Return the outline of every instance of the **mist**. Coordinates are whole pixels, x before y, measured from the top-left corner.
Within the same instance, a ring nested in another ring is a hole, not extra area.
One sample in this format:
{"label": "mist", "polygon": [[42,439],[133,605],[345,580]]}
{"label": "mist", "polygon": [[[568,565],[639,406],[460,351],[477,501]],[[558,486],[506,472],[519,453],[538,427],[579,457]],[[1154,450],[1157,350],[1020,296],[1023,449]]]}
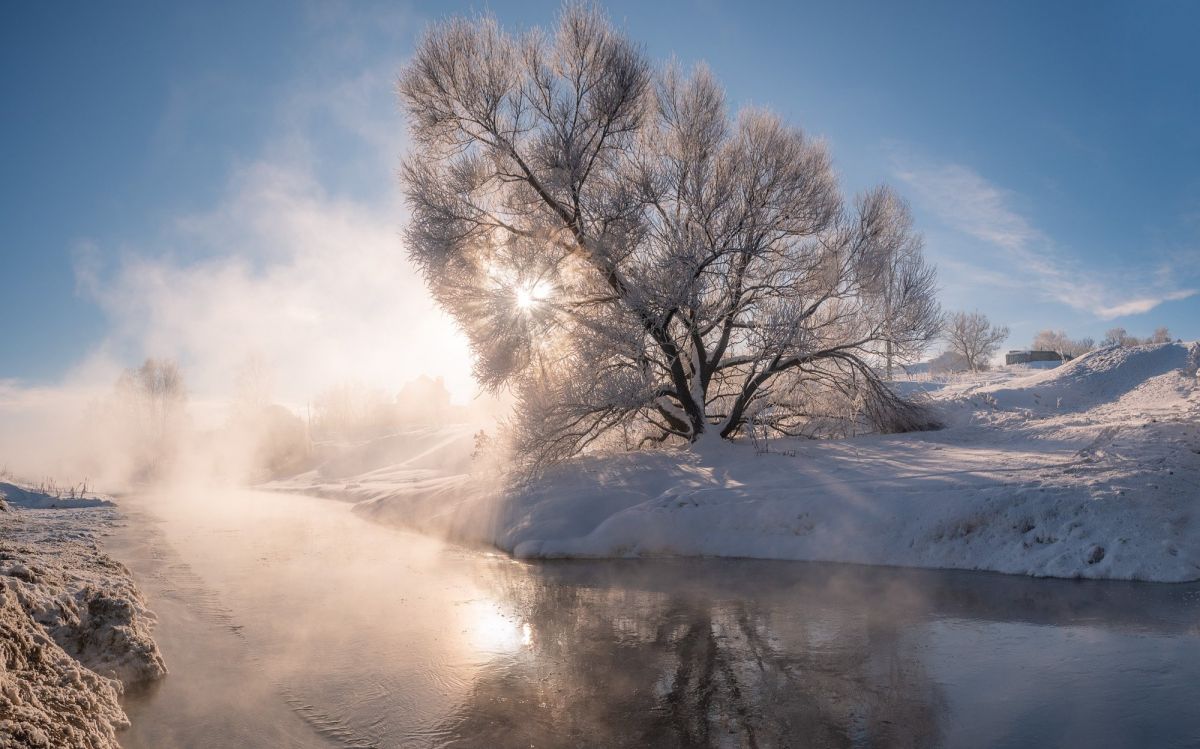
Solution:
{"label": "mist", "polygon": [[[113,247],[82,239],[74,250],[77,294],[93,305],[105,324],[105,334],[80,353],[74,366],[46,382],[0,381],[0,468],[27,479],[93,480],[110,489],[126,488],[134,477],[124,447],[129,426],[115,421],[108,405],[121,374],[151,358],[179,364],[187,402],[175,426],[175,477],[242,480],[256,475],[253,465],[263,426],[244,424],[247,396],[258,409],[274,404],[298,418],[310,418],[314,399],[335,387],[377,391],[390,400],[407,384],[423,378],[442,382],[459,418],[488,421],[500,411],[496,401],[473,383],[468,345],[453,323],[435,306],[409,260],[399,232],[406,216],[386,161],[362,172],[373,191],[351,195],[328,187],[331,178],[317,167],[322,154],[302,132],[295,131],[256,160],[234,167],[216,203],[205,209],[169,218],[157,236],[132,238]],[[363,129],[363,122],[380,116],[378,102],[358,106],[359,120],[345,127],[397,159],[403,140]],[[228,426],[240,418],[242,437],[234,438]],[[245,393],[247,372],[253,372],[255,393]],[[335,97],[326,107],[346,103]],[[97,415],[108,409],[108,421]]]}
{"label": "mist", "polygon": [[[471,380],[467,348],[453,325],[435,309],[408,262],[396,231],[397,214],[324,194],[314,177],[300,169],[258,164],[235,175],[223,204],[210,212],[180,221],[171,243],[189,250],[109,257],[93,246],[81,251],[78,266],[80,286],[108,321],[110,333],[55,383],[36,386],[7,381],[0,390],[0,464],[21,475],[61,474],[101,476],[106,483],[122,483],[121,456],[101,450],[122,440],[88,433],[97,430],[95,409],[102,409],[122,372],[151,357],[179,363],[188,402],[178,428],[191,431],[190,447],[197,450],[196,435],[226,425],[244,392],[246,372],[255,371],[256,405],[276,404],[302,417],[322,390],[350,384],[394,395],[404,384],[423,376],[440,378],[455,406],[478,406],[480,393]],[[220,460],[233,460],[241,451],[226,442]]]}

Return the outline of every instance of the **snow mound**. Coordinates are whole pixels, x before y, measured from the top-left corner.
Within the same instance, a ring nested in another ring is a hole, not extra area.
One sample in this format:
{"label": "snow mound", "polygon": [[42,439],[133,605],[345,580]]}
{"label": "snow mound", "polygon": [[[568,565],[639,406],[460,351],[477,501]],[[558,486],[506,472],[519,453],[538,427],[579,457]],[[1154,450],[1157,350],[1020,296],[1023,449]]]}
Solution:
{"label": "snow mound", "polygon": [[971,391],[970,396],[991,396],[999,408],[1019,407],[1082,411],[1119,400],[1128,393],[1161,376],[1184,375],[1191,353],[1183,344],[1166,344],[1128,347],[1114,346],[1096,350],[1060,366],[1005,382],[988,385]]}
{"label": "snow mound", "polygon": [[1200,377],[1200,341],[1190,344],[1187,362],[1184,371],[1186,376]]}
{"label": "snow mound", "polygon": [[79,508],[113,506],[111,501],[95,496],[86,497],[82,496],[76,497],[65,496],[40,491],[10,483],[0,482],[0,500],[5,500],[13,505],[31,509],[48,509]]}

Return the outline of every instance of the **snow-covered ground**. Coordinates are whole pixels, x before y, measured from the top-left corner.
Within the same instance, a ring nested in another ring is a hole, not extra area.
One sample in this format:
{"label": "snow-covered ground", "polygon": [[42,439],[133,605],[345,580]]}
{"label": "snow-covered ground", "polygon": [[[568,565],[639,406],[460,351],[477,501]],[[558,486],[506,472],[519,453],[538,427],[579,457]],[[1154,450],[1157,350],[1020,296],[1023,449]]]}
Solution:
{"label": "snow-covered ground", "polygon": [[0,747],[92,747],[103,749],[117,746],[116,731],[129,724],[118,700],[125,688],[150,682],[165,675],[166,669],[150,632],[153,619],[126,568],[97,548],[96,537],[118,519],[112,503],[96,497],[69,499],[42,493],[25,486],[0,482],[0,661]]}
{"label": "snow-covered ground", "polygon": [[988,570],[1028,575],[1178,581],[1200,579],[1200,388],[1197,383],[1200,344],[1101,349],[1054,370],[1008,369],[943,384],[928,382],[899,383],[938,411],[947,428],[932,432],[826,441],[772,442],[766,454],[749,444],[703,443],[686,449],[582,458],[560,466],[532,484],[500,490],[467,473],[460,456],[429,467],[441,444],[461,444],[465,430],[428,435],[417,464],[401,462],[351,477],[332,478],[312,473],[275,486],[356,501],[355,511],[377,520],[497,546],[520,557],[622,557],[652,555],[732,556]]}
{"label": "snow-covered ground", "polygon": [[316,468],[289,478],[265,483],[258,488],[272,491],[297,492],[352,502],[393,499],[398,495],[427,495],[458,491],[464,484],[471,466],[475,433],[481,428],[478,424],[462,423],[437,427],[425,426],[361,443],[328,448],[329,456],[320,461]]}

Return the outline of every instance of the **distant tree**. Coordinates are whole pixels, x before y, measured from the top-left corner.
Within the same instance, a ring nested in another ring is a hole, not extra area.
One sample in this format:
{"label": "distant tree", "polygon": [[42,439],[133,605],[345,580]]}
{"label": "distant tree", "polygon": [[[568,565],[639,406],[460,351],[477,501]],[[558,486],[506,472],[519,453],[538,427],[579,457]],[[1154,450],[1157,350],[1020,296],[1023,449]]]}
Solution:
{"label": "distant tree", "polygon": [[263,360],[255,355],[247,358],[235,374],[233,395],[224,441],[230,452],[231,461],[238,460],[246,475],[240,478],[256,481],[292,474],[308,467],[312,451],[306,423],[289,409],[273,402],[271,372]]}
{"label": "distant tree", "polygon": [[253,425],[255,431],[250,435],[255,439],[251,444],[253,465],[264,477],[273,478],[293,474],[308,467],[312,448],[304,421],[288,409],[277,404],[269,404],[261,409]]}
{"label": "distant tree", "polygon": [[455,408],[451,402],[451,395],[441,377],[433,379],[423,375],[404,384],[395,397],[395,402],[401,422],[410,424],[431,423],[440,423],[457,420],[463,418],[463,409]]}
{"label": "distant tree", "polygon": [[962,356],[970,370],[974,372],[987,367],[989,359],[997,352],[1000,346],[1009,336],[1008,326],[993,325],[986,316],[978,312],[960,312],[949,314],[944,327],[944,335],[950,350]]}
{"label": "distant tree", "polygon": [[1104,346],[1125,346],[1137,344],[1137,339],[1129,336],[1125,328],[1121,327],[1114,327],[1105,332],[1105,336],[1101,343]]}
{"label": "distant tree", "polygon": [[272,403],[273,378],[270,370],[262,358],[257,355],[251,355],[246,358],[235,373],[232,407],[234,414],[244,413],[254,415]]}
{"label": "distant tree", "polygon": [[704,67],[688,75],[674,66],[654,69],[641,49],[591,6],[568,5],[555,31],[512,37],[490,18],[439,23],[424,36],[398,83],[414,144],[401,173],[412,217],[407,244],[435,299],[455,317],[474,348],[477,379],[489,388],[511,387],[517,394],[516,446],[539,463],[571,456],[602,439],[691,442],[709,433],[732,438],[754,417],[755,424],[791,434],[807,419],[806,390],[830,386],[851,393],[880,430],[917,425],[916,411],[890,391],[875,367],[916,356],[938,333],[934,270],[925,263],[907,205],[889,188],[872,189],[846,205],[824,145],[763,110],[730,115],[722,89]]}
{"label": "distant tree", "polygon": [[1139,345],[1165,343],[1170,341],[1171,337],[1167,327],[1157,327],[1152,336],[1143,339],[1136,336],[1129,335],[1124,327],[1116,327],[1106,332],[1102,345],[1107,346],[1113,345],[1126,347]]}
{"label": "distant tree", "polygon": [[357,382],[344,382],[321,391],[313,400],[311,418],[313,439],[362,439],[381,436],[394,429],[398,421],[397,407],[382,390]]}
{"label": "distant tree", "polygon": [[186,401],[186,392],[183,377],[178,364],[172,360],[147,358],[139,368],[126,370],[118,380],[117,391],[132,407],[140,410],[148,426],[159,439],[165,437],[170,428],[170,423],[181,411]]}
{"label": "distant tree", "polygon": [[1040,351],[1051,351],[1057,353],[1064,359],[1075,358],[1086,353],[1094,348],[1094,340],[1090,338],[1076,340],[1069,338],[1065,331],[1041,330],[1033,340],[1032,349]]}
{"label": "distant tree", "polygon": [[1070,340],[1064,331],[1042,330],[1037,333],[1031,347],[1034,351],[1051,351],[1057,353],[1065,358],[1066,350],[1070,344]]}
{"label": "distant tree", "polygon": [[147,479],[160,471],[173,455],[176,448],[187,399],[183,375],[177,363],[168,359],[147,358],[140,367],[128,369],[122,373],[115,386],[115,397],[110,412],[114,440],[125,440],[123,449],[129,452],[133,478]]}

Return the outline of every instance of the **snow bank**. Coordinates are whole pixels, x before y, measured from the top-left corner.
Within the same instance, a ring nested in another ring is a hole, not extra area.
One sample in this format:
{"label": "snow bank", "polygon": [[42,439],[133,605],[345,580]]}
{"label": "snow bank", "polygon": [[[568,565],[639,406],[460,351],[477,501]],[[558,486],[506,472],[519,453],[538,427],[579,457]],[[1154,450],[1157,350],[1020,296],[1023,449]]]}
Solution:
{"label": "snow bank", "polygon": [[115,730],[129,724],[118,702],[119,692],[113,682],[90,671],[68,655],[32,620],[15,595],[10,581],[0,577],[0,653],[4,668],[0,670],[0,747],[20,747],[54,749],[65,747],[89,747],[104,748],[117,746]]}
{"label": "snow bank", "polygon": [[65,497],[58,493],[53,494],[41,492],[10,483],[0,482],[0,499],[6,500],[9,504],[32,509],[56,509],[113,506],[112,502],[97,496],[91,496]]}
{"label": "snow bank", "polygon": [[126,687],[146,683],[166,675],[165,665],[150,633],[154,619],[124,566],[98,550],[95,535],[117,519],[110,502],[100,500],[76,509],[48,509],[55,498],[7,483],[0,487],[8,501],[6,511],[0,514],[0,624],[4,669],[0,674],[0,747],[116,747],[115,731],[129,723],[117,700]]}
{"label": "snow bank", "polygon": [[391,492],[399,485],[415,491],[435,490],[449,478],[462,475],[469,469],[474,445],[474,434],[482,427],[477,424],[450,424],[439,427],[421,427],[358,443],[328,443],[318,446],[321,454],[317,468],[291,477],[261,484],[258,488],[286,492],[301,492],[354,502],[372,499]]}
{"label": "snow bank", "polygon": [[428,475],[402,482],[382,470],[342,484],[341,497],[356,502],[355,510],[374,519],[495,545],[520,557],[626,557],[652,555],[732,556],[986,570],[1043,576],[1182,581],[1200,579],[1200,393],[1196,376],[1200,346],[1166,345],[1103,349],[1051,370],[989,373],[979,378],[922,390],[949,426],[944,431],[826,441],[774,442],[766,455],[745,444],[710,443],[692,449],[584,458],[559,467],[530,485],[498,492],[465,476]]}

